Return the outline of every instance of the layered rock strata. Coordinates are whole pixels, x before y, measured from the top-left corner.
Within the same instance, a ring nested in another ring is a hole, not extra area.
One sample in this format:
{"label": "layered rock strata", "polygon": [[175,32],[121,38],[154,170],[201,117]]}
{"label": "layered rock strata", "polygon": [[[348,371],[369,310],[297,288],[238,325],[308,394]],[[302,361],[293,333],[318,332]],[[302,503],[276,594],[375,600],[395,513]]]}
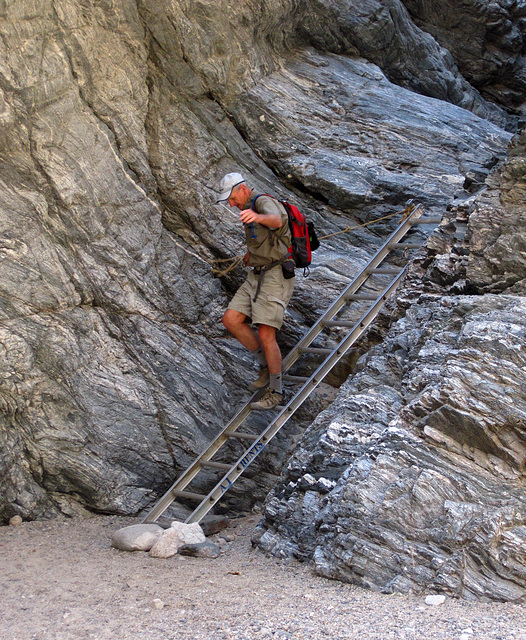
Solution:
{"label": "layered rock strata", "polygon": [[[392,314],[394,321],[383,342],[361,359],[355,375],[343,385],[335,402],[312,425],[268,500],[264,520],[254,539],[269,552],[312,560],[320,574],[388,592],[425,592],[431,590],[469,599],[523,600],[526,596],[526,524],[525,491],[526,429],[524,254],[520,249],[524,219],[523,197],[525,178],[523,158],[526,140],[523,134],[513,145],[508,163],[488,181],[488,191],[467,205],[467,230],[458,235],[460,212],[452,209],[413,267]],[[465,295],[466,291],[476,291],[481,295]]]}
{"label": "layered rock strata", "polygon": [[[329,21],[325,2],[285,0],[231,3],[145,0],[109,3],[74,0],[21,1],[0,4],[0,226],[0,326],[2,353],[0,364],[0,511],[5,522],[15,513],[27,518],[92,511],[134,513],[144,510],[205,445],[246,398],[246,381],[256,372],[252,360],[221,328],[220,317],[234,288],[243,276],[240,269],[219,280],[212,272],[213,260],[241,253],[244,235],[235,218],[215,206],[217,180],[229,170],[241,170],[258,189],[287,195],[309,210],[324,235],[400,210],[409,196],[424,199],[429,209],[439,211],[457,194],[466,195],[480,186],[491,167],[503,157],[510,137],[508,116],[499,107],[487,104],[460,74],[446,51],[412,23],[401,2],[333,2]],[[393,226],[383,223],[324,241],[309,281],[299,283],[281,340],[285,348],[365,262]],[[300,432],[293,424],[234,495],[236,508],[247,508],[265,496]],[[372,46],[383,31],[387,38],[380,49]],[[312,414],[307,411],[301,421],[307,425]]]}

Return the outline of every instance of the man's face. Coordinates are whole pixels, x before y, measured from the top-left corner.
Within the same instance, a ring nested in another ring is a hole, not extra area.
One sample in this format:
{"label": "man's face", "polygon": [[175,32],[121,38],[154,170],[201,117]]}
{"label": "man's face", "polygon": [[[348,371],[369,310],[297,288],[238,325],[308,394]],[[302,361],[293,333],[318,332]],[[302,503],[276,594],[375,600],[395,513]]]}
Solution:
{"label": "man's face", "polygon": [[232,192],[229,198],[228,197],[228,202],[231,207],[236,207],[241,210],[245,204],[247,200],[247,195],[246,191],[248,190],[244,184],[240,184],[233,188]]}

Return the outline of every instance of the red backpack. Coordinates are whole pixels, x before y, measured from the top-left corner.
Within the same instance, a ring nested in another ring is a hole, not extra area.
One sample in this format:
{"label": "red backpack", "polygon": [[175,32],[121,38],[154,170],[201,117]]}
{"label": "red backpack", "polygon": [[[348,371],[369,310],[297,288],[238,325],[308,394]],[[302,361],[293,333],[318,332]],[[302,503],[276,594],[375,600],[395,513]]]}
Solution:
{"label": "red backpack", "polygon": [[311,264],[312,256],[312,251],[316,250],[319,246],[319,242],[312,222],[307,222],[306,216],[294,205],[284,200],[282,200],[268,194],[260,194],[254,198],[251,206],[253,209],[256,199],[261,195],[266,195],[279,201],[284,207],[287,213],[290,232],[291,232],[291,245],[288,250],[289,255],[293,260],[296,267],[306,269]]}

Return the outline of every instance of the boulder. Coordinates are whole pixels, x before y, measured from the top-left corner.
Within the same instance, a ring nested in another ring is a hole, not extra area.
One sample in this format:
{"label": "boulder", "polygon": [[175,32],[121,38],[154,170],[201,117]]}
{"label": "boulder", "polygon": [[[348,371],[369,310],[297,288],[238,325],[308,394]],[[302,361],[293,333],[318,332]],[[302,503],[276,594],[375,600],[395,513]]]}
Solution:
{"label": "boulder", "polygon": [[179,552],[180,547],[186,544],[198,544],[206,542],[205,536],[201,527],[198,523],[187,524],[179,522],[173,522],[169,529],[164,530],[150,550],[150,556],[160,558],[166,558],[174,556]]}
{"label": "boulder", "polygon": [[206,541],[205,535],[199,523],[195,523],[187,524],[175,521],[171,525],[171,530],[177,531],[183,544],[194,544],[207,542]]}
{"label": "boulder", "polygon": [[139,524],[125,527],[120,529],[113,533],[111,542],[112,546],[120,550],[127,551],[149,551],[161,535],[163,531],[162,527],[154,524]]}
{"label": "boulder", "polygon": [[177,554],[182,544],[183,544],[181,535],[178,530],[170,528],[164,531],[155,542],[150,551],[150,556],[157,558],[168,558]]}
{"label": "boulder", "polygon": [[225,516],[213,515],[209,514],[203,518],[203,520],[199,523],[202,529],[205,536],[210,536],[215,534],[229,527],[229,519]]}

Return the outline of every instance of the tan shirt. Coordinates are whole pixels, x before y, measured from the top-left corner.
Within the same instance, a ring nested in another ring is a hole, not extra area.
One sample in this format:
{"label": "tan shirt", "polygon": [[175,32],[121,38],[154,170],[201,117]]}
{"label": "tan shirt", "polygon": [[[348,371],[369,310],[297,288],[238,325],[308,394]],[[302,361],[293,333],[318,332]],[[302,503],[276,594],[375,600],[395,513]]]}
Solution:
{"label": "tan shirt", "polygon": [[274,230],[257,223],[245,224],[246,243],[249,254],[249,265],[255,267],[267,265],[283,257],[287,252],[291,244],[291,237],[288,222],[288,217],[284,206],[277,200],[269,196],[260,195],[257,199],[253,208],[252,203],[257,194],[253,190],[244,207],[245,209],[250,208],[262,215],[280,215],[282,222],[282,226]]}

